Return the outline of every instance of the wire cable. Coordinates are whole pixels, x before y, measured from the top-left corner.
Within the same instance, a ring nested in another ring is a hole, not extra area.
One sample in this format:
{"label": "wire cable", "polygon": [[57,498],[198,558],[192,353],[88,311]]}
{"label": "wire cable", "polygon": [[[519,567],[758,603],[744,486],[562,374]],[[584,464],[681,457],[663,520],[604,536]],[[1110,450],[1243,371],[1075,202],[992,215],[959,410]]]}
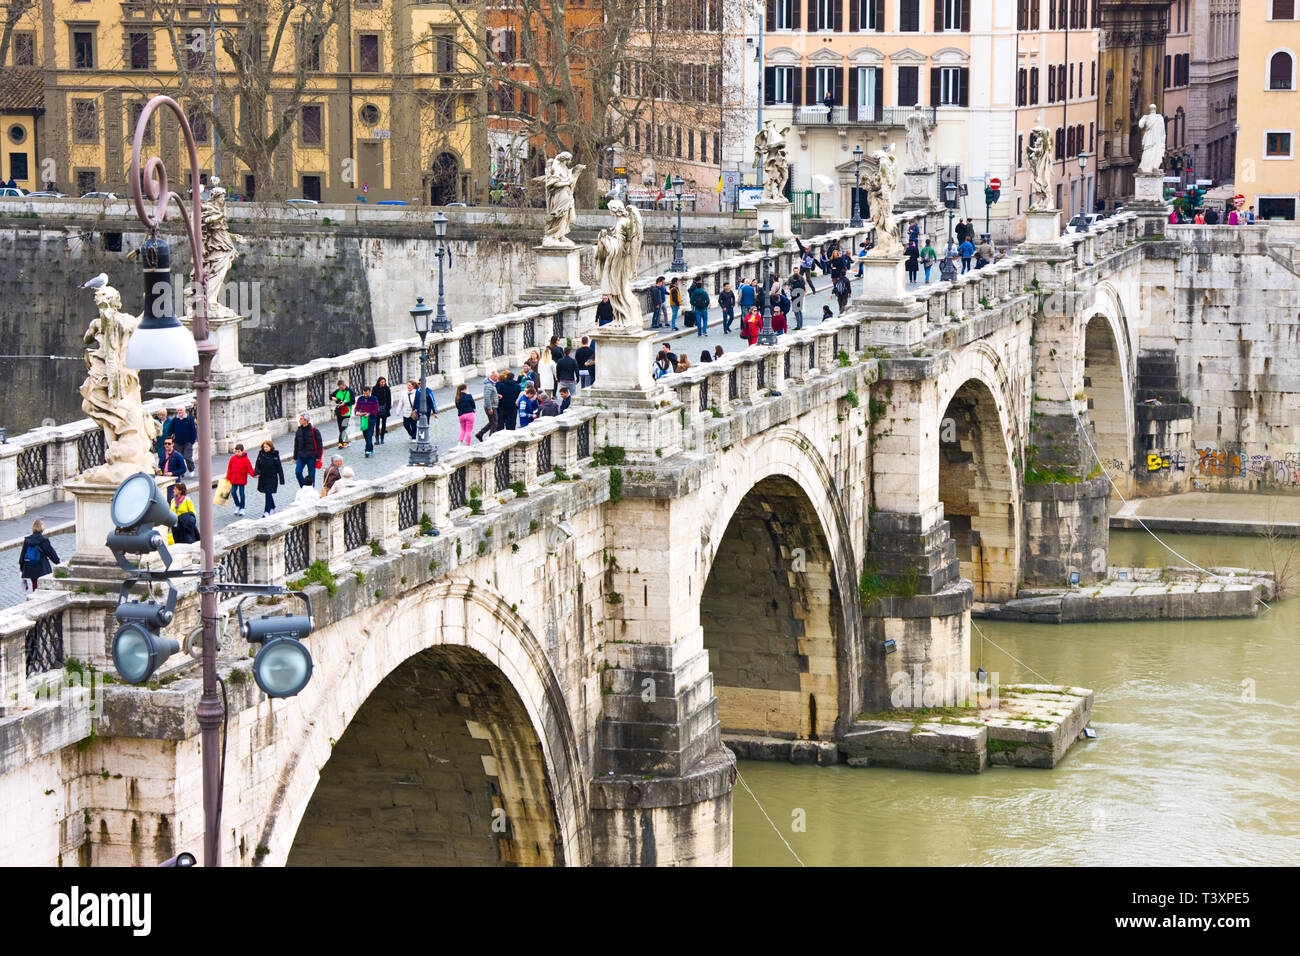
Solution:
{"label": "wire cable", "polygon": [[[1013,661],[1023,667],[1031,673],[1040,678],[1050,685],[1056,683],[1036,670],[987,637],[972,616],[971,623],[974,628],[979,634],[982,640],[987,642],[999,650]],[[982,665],[982,645],[981,647],[981,667]]]}
{"label": "wire cable", "polygon": [[801,867],[806,867],[806,865],[786,840],[764,809],[756,796],[745,781],[737,767],[737,780],[754,801],[756,805],[766,820]]}

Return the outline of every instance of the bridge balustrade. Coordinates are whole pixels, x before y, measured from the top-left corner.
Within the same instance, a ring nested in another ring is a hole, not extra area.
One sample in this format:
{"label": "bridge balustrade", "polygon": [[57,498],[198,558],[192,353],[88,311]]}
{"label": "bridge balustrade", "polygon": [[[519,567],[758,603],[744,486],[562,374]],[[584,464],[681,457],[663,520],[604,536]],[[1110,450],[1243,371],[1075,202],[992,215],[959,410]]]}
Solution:
{"label": "bridge balustrade", "polygon": [[27,602],[0,612],[0,716],[9,716],[31,703],[33,685],[51,672],[61,672],[69,655],[65,627],[68,617],[67,610],[73,602],[73,596],[68,592],[48,591],[32,598]]}

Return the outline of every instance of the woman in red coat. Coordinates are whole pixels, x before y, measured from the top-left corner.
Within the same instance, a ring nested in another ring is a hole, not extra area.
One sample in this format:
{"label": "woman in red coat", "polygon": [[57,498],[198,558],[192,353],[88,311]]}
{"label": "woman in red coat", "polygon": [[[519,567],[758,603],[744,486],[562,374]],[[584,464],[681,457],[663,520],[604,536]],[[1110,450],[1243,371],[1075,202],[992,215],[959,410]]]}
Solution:
{"label": "woman in red coat", "polygon": [[753,307],[744,315],[742,327],[744,336],[751,346],[755,344],[762,327],[762,320],[756,308]]}
{"label": "woman in red coat", "polygon": [[248,479],[254,476],[254,468],[241,443],[237,445],[228,465],[226,479],[231,483],[231,496],[235,504],[235,515],[243,515],[245,506],[245,492]]}

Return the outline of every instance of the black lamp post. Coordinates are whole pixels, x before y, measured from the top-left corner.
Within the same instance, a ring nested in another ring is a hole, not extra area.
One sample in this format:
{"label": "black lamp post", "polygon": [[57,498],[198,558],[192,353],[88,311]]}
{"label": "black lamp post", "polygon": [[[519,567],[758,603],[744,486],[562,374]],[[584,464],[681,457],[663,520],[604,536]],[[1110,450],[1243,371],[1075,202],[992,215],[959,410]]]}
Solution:
{"label": "black lamp post", "polygon": [[677,227],[675,241],[674,259],[671,265],[671,271],[678,273],[683,273],[688,269],[684,260],[682,242],[682,200],[684,189],[684,180],[677,174],[672,181],[672,186],[677,206]]}
{"label": "black lamp post", "polygon": [[446,247],[445,240],[448,220],[439,210],[433,221],[435,232],[439,245],[436,253],[438,260],[438,288],[437,311],[430,330],[437,332],[450,332],[452,327],[451,322],[446,314],[445,305],[443,270],[443,261],[444,255],[451,255]]}
{"label": "black lamp post", "polygon": [[758,232],[760,245],[763,250],[763,278],[762,282],[763,302],[763,326],[755,342],[760,345],[775,345],[778,338],[772,327],[772,315],[770,297],[770,280],[769,276],[770,266],[769,252],[773,242],[774,231],[766,218]]}
{"label": "black lamp post", "polygon": [[853,153],[855,164],[855,187],[854,191],[852,215],[850,222],[850,228],[861,228],[863,224],[860,211],[860,166],[864,153],[860,144],[855,146]]}
{"label": "black lamp post", "polygon": [[958,187],[956,183],[948,182],[943,186],[944,198],[944,203],[948,210],[949,228],[949,233],[948,237],[950,246],[954,244],[953,225],[953,219],[955,211],[957,207]]}
{"label": "black lamp post", "polygon": [[1086,169],[1088,164],[1089,156],[1086,150],[1081,150],[1077,158],[1081,174],[1080,181],[1080,213],[1081,223],[1078,231],[1088,231],[1089,229],[1086,213],[1087,188],[1086,183]]}
{"label": "black lamp post", "polygon": [[418,423],[415,443],[411,448],[408,464],[412,466],[429,466],[437,463],[437,452],[430,438],[430,409],[427,402],[426,381],[427,358],[426,339],[430,331],[432,310],[424,301],[422,297],[417,297],[417,304],[409,311],[421,344],[419,389],[416,395],[416,409],[418,413]]}

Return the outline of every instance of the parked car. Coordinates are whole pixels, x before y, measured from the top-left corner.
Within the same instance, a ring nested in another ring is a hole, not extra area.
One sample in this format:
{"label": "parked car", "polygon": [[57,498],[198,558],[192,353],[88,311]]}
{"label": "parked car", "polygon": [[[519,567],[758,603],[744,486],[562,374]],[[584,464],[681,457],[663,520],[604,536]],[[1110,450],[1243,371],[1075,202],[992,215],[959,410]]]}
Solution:
{"label": "parked car", "polygon": [[465,207],[468,205],[463,202],[454,202],[450,203],[446,203],[446,207]]}
{"label": "parked car", "polygon": [[17,187],[0,187],[0,198],[21,198],[27,195],[25,191]]}
{"label": "parked car", "polygon": [[320,203],[316,200],[303,198],[290,198],[285,200],[286,203],[292,205],[315,205]]}
{"label": "parked car", "polygon": [[1077,214],[1069,221],[1063,233],[1067,235],[1083,231],[1090,231],[1101,217],[1096,214]]}
{"label": "parked car", "polygon": [[87,199],[114,200],[118,198],[115,193],[99,191],[93,191],[84,194],[79,198]]}
{"label": "parked car", "polygon": [[29,198],[67,198],[66,194],[53,190],[42,190],[27,194]]}

